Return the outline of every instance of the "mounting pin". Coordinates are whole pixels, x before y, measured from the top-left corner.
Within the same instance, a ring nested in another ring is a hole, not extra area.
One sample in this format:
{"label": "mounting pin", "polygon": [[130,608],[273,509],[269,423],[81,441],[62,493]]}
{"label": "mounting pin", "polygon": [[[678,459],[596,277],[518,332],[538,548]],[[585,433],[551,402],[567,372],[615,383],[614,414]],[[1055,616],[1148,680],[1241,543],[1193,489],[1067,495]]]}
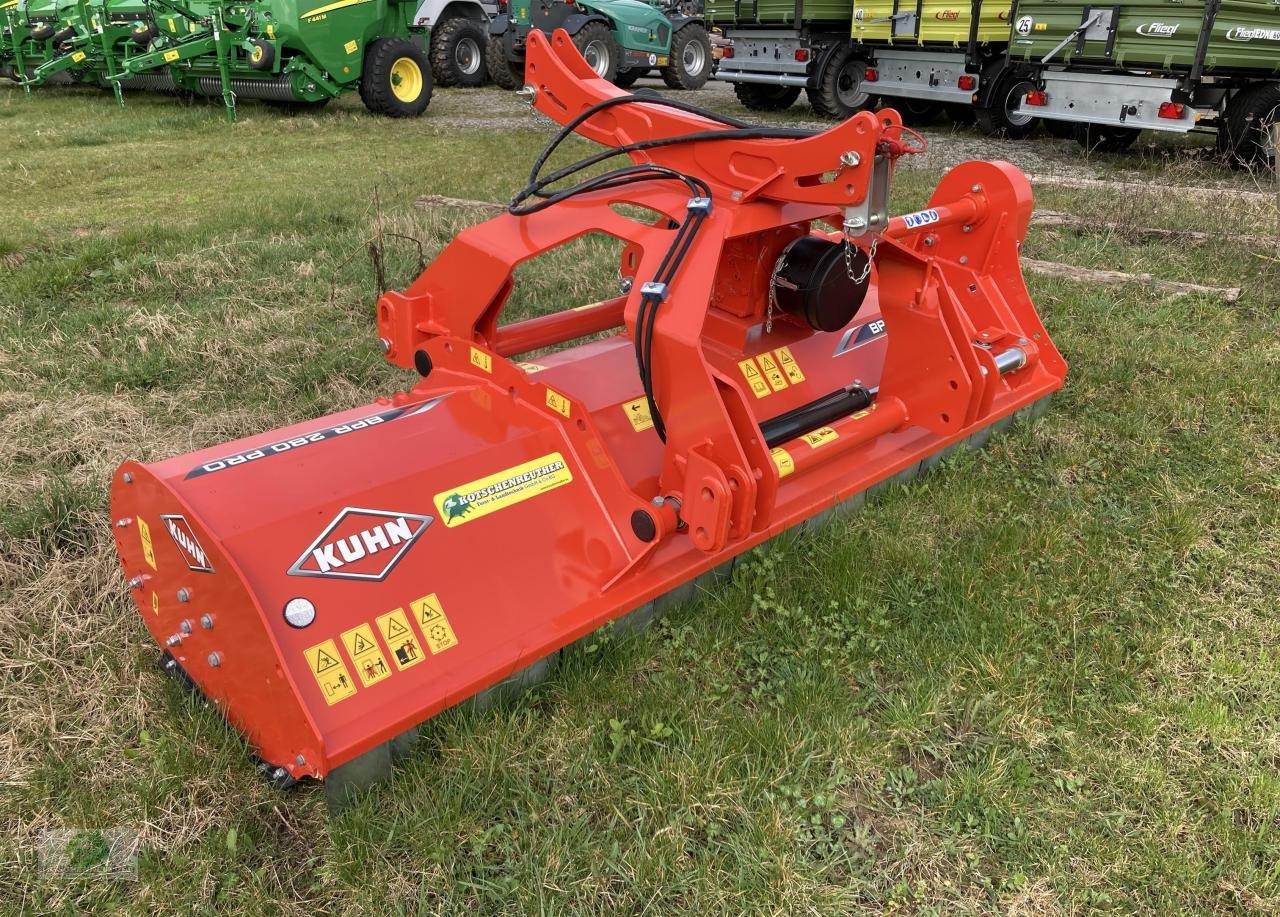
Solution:
{"label": "mounting pin", "polygon": [[861,157],[859,153],[855,151],[847,151],[840,156],[840,161],[842,165],[850,167],[855,167],[859,165],[861,161]]}

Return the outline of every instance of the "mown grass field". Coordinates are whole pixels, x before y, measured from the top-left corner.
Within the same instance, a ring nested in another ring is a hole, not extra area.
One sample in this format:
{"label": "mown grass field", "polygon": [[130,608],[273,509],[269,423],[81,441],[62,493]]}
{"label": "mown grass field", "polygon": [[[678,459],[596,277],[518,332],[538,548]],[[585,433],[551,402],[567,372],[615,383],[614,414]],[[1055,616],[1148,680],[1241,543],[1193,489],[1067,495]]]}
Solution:
{"label": "mown grass field", "polygon": [[[352,99],[298,118],[246,103],[234,128],[216,110],[138,95],[123,114],[94,91],[46,91],[31,99],[0,83],[0,734],[0,912],[313,913],[881,914],[1275,913],[1280,907],[1280,601],[1280,290],[1276,247],[1230,237],[1275,234],[1274,200],[1230,196],[1258,182],[1220,168],[1183,143],[1157,142],[1138,154],[1086,162],[1072,142],[992,143],[967,130],[930,129],[934,152],[898,175],[894,210],[921,206],[946,163],[974,155],[1008,156],[1037,174],[1121,177],[1145,183],[1082,191],[1038,183],[1039,204],[1091,220],[1088,230],[1033,228],[1024,253],[1036,258],[1245,289],[1239,303],[1030,277],[1031,291],[1072,372],[1049,413],[885,496],[853,519],[782,539],[740,563],[732,582],[672,612],[652,631],[569,654],[548,684],[483,716],[453,712],[435,719],[393,783],[331,820],[318,787],[274,792],[256,777],[239,738],[154,669],[157,652],[126,595],[111,546],[106,490],[111,470],[126,457],[151,460],[316,416],[412,384],[379,357],[372,322],[376,283],[365,245],[380,232],[416,238],[429,259],[475,214],[412,207],[421,193],[503,202],[519,187],[549,131],[506,93],[439,92],[428,117],[408,124],[368,118]],[[137,880],[48,875],[36,855],[42,832],[63,827],[134,829],[143,838]],[[520,311],[579,305],[610,290],[614,265],[590,248],[527,275]],[[403,287],[417,273],[417,247],[388,236],[387,283]],[[1141,226],[1210,231],[1209,241],[1146,237]],[[720,90],[704,100],[734,110]]]}

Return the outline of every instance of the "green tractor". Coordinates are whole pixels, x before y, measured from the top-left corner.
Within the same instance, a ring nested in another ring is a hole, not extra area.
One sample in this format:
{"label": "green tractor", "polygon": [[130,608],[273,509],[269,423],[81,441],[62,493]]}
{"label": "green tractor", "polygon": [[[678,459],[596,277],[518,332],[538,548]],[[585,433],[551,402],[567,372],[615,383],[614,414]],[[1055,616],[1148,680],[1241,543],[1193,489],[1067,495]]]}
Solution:
{"label": "green tractor", "polygon": [[536,29],[549,36],[555,29],[565,29],[587,62],[600,77],[626,88],[656,67],[670,89],[700,89],[711,75],[713,63],[711,45],[699,2],[655,6],[641,0],[516,0],[499,4],[499,13],[491,22],[486,57],[491,79],[502,88],[517,89],[523,87],[525,50],[529,34]]}
{"label": "green tractor", "polygon": [[[369,111],[394,117],[417,116],[427,108],[432,92],[431,67],[423,45],[422,30],[414,24],[415,5],[395,0],[217,0],[197,4],[196,0],[147,0],[157,15],[139,24],[151,33],[145,48],[124,57],[118,72],[107,76],[110,81],[223,99],[229,121],[234,119],[236,98],[251,98],[291,106],[320,106],[347,90],[356,88]],[[107,0],[113,4],[133,0]]]}

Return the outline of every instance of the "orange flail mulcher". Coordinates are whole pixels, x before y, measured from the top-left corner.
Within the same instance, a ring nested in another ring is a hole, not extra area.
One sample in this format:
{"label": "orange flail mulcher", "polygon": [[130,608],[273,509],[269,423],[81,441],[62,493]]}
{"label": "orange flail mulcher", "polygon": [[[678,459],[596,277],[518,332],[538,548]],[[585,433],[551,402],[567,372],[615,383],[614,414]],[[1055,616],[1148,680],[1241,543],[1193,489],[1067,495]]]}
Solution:
{"label": "orange flail mulcher", "polygon": [[[950,170],[923,211],[891,219],[885,210],[894,162],[914,149],[895,112],[862,113],[823,133],[747,125],[653,95],[631,95],[595,77],[564,34],[530,37],[525,95],[540,112],[606,149],[578,166],[545,172],[542,161],[507,213],[462,232],[408,289],[381,297],[376,322],[389,361],[419,374],[414,387],[373,404],[147,466],[128,462],[114,475],[112,503],[120,559],[142,617],[165,652],[165,666],[212,700],[253,745],[269,777],[281,786],[309,776],[346,788],[385,770],[402,737],[438,712],[504,684],[538,677],[561,648],[615,619],[643,620],[751,547],[830,510],[857,506],[868,489],[915,473],[958,444],[976,444],[1062,387],[1066,370],[1028,298],[1017,258],[1033,207],[1029,184],[1009,163],[969,162]],[[503,325],[516,266],[593,231],[621,240],[618,297]],[[612,154],[627,165],[600,172]]]}

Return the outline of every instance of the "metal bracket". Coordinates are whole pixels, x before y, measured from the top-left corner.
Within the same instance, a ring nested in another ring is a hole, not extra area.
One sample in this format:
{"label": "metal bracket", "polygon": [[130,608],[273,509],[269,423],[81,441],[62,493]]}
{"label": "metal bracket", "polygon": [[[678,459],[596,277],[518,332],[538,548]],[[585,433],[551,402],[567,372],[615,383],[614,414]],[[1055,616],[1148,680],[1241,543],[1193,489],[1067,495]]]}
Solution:
{"label": "metal bracket", "polygon": [[866,194],[859,204],[845,209],[845,218],[843,226],[846,237],[855,238],[870,233],[880,233],[888,226],[888,206],[889,190],[892,162],[888,156],[877,152],[872,167]]}

